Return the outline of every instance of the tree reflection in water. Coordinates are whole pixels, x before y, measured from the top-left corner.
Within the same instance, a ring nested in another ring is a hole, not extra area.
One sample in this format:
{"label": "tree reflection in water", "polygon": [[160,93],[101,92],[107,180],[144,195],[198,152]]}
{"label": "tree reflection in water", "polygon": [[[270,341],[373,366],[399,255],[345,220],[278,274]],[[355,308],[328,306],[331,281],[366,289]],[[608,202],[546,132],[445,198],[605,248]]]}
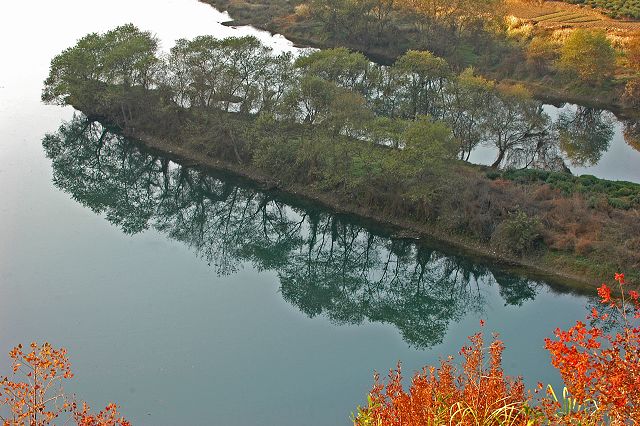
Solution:
{"label": "tree reflection in water", "polygon": [[382,231],[369,229],[355,219],[332,214],[314,207],[289,205],[272,193],[258,190],[231,178],[212,175],[197,169],[181,166],[161,156],[143,151],[123,137],[82,116],[77,116],[71,122],[63,124],[57,132],[46,136],[42,142],[47,155],[52,161],[54,184],[81,203],[132,235],[152,227],[187,245],[221,274],[233,273],[247,263],[260,270],[271,270],[278,274],[282,296],[310,317],[324,315],[336,324],[358,324],[366,321],[390,323],[397,327],[405,341],[416,348],[426,348],[442,342],[450,323],[460,320],[469,313],[481,314],[486,303],[487,287],[497,285],[506,305],[520,305],[535,297],[542,284],[498,271],[461,256],[446,254],[434,248],[390,237]]}
{"label": "tree reflection in water", "polygon": [[640,151],[640,120],[629,119],[624,121],[624,125],[623,136],[626,143],[633,148],[638,151]]}
{"label": "tree reflection in water", "polygon": [[592,166],[598,164],[602,156],[608,149],[614,134],[614,128],[615,118],[610,112],[582,106],[577,106],[575,111],[561,113],[556,124],[558,129],[560,146],[574,166]]}

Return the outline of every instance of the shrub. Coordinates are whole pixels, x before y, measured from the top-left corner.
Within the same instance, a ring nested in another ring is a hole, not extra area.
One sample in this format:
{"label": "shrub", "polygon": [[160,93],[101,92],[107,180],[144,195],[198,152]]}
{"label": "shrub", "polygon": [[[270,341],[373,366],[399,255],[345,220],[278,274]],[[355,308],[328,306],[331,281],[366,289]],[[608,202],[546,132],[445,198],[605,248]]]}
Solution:
{"label": "shrub", "polygon": [[399,364],[395,370],[390,371],[387,385],[381,384],[376,376],[367,407],[358,409],[358,413],[353,420],[356,426],[382,425],[386,426],[446,424],[468,425],[485,424],[522,424],[527,417],[527,401],[522,380],[505,377],[501,366],[502,352],[505,346],[495,337],[489,348],[489,365],[485,366],[485,356],[483,335],[479,333],[470,337],[471,345],[462,348],[461,355],[465,358],[461,372],[457,370],[450,357],[442,361],[439,368],[430,367],[414,375],[408,393],[403,390],[401,368]]}
{"label": "shrub", "polygon": [[[603,284],[598,291],[602,303],[606,305],[609,313],[601,313],[595,307],[587,318],[597,324],[590,327],[579,321],[567,331],[555,329],[556,340],[546,338],[545,345],[552,357],[552,363],[559,371],[566,385],[560,399],[551,386],[547,386],[547,395],[534,400],[531,393],[526,391],[520,379],[513,379],[504,376],[501,365],[501,354],[505,346],[495,337],[488,350],[490,355],[489,366],[484,366],[483,338],[481,332],[471,337],[471,345],[462,349],[461,354],[464,358],[462,371],[458,372],[450,357],[441,362],[440,368],[429,367],[415,374],[408,392],[403,389],[400,366],[390,372],[386,385],[380,384],[377,374],[365,408],[358,407],[358,413],[353,418],[355,426],[434,425],[600,425],[609,423],[613,425],[633,424],[640,416],[640,304],[638,292],[631,290],[625,291],[624,274],[615,274],[621,296],[615,300],[610,288]],[[606,320],[614,327],[614,332],[604,332]],[[544,385],[538,383],[537,394]]]}
{"label": "shrub", "polygon": [[60,424],[66,424],[72,419],[78,426],[130,426],[129,422],[119,415],[116,404],[110,404],[102,411],[97,414],[91,414],[89,406],[84,402],[79,404],[65,395],[61,381],[73,378],[71,366],[64,349],[55,349],[48,343],[41,344],[32,343],[27,351],[21,344],[12,349],[9,355],[12,362],[12,378],[5,377],[0,380],[0,420],[4,426],[17,426],[21,425],[40,426],[48,425],[62,417],[68,418]]}
{"label": "shrub", "polygon": [[615,52],[606,36],[605,31],[597,31],[578,29],[569,35],[561,51],[561,55],[559,61],[559,66],[563,69],[578,76],[581,80],[591,83],[601,83],[612,76],[615,66]]}
{"label": "shrub", "polygon": [[[546,339],[546,346],[552,357],[552,363],[559,371],[570,393],[579,404],[595,403],[597,410],[593,417],[600,419],[609,418],[613,424],[626,424],[630,419],[640,419],[640,306],[638,293],[632,290],[625,291],[624,274],[616,274],[615,278],[617,282],[620,295],[619,299],[613,298],[611,289],[604,283],[598,291],[602,303],[608,306],[608,313],[603,313],[594,308],[587,318],[593,323],[590,327],[580,321],[566,331],[559,329],[555,330],[556,340]],[[614,332],[605,334],[603,324],[608,320],[613,322]]]}
{"label": "shrub", "polygon": [[540,223],[538,219],[534,217],[530,217],[524,212],[519,210],[514,213],[510,213],[507,219],[497,226],[491,238],[491,244],[497,249],[506,253],[511,253],[520,256],[530,252],[540,240]]}

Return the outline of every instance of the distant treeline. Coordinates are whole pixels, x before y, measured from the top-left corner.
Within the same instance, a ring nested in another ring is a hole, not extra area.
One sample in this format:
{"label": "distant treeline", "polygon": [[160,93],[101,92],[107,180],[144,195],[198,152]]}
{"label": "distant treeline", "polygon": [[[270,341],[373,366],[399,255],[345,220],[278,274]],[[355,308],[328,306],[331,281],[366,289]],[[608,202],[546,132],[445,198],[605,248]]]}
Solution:
{"label": "distant treeline", "polygon": [[[339,49],[311,53],[295,59],[290,54],[276,55],[253,38],[215,39],[207,36],[178,42],[168,55],[158,56],[156,38],[128,24],[102,35],[92,33],[54,58],[42,97],[45,101],[74,105],[93,118],[101,118],[120,126],[127,134],[163,142],[167,151],[178,147],[196,156],[215,159],[267,178],[283,188],[297,188],[342,208],[427,232],[436,232],[469,244],[480,244],[510,256],[535,257],[569,273],[610,274],[613,269],[632,270],[640,265],[640,223],[634,218],[640,204],[640,184],[588,185],[563,173],[514,179],[497,171],[498,166],[560,168],[557,141],[565,139],[579,145],[607,146],[611,129],[602,113],[580,109],[560,126],[552,126],[540,103],[535,101],[520,87],[505,89],[474,75],[471,69],[454,74],[442,60],[427,52],[409,52],[390,68],[374,65],[358,54]],[[496,146],[498,154],[491,174],[462,161],[479,142]],[[584,263],[585,256],[599,261]]]}
{"label": "distant treeline", "polygon": [[504,1],[500,0],[320,0],[201,0],[229,13],[237,25],[250,25],[282,34],[299,44],[325,48],[341,46],[363,52],[376,61],[389,64],[410,50],[427,50],[444,59],[458,74],[471,65],[482,76],[510,84],[516,81],[527,86],[536,97],[612,109],[623,109],[635,117],[640,106],[640,35],[631,31],[614,32],[599,28],[555,29],[519,18],[520,1],[542,2],[537,0]]}

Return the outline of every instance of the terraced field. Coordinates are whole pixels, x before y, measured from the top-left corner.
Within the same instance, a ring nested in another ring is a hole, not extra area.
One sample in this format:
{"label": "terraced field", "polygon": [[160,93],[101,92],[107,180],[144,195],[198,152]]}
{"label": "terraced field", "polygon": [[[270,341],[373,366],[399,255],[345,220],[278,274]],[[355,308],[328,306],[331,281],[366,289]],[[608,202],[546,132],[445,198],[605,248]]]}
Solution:
{"label": "terraced field", "polygon": [[[585,3],[590,0],[546,1],[540,4],[518,0],[507,0],[507,5],[509,13],[517,17],[530,21],[535,24],[547,28],[558,28],[585,27],[611,29],[625,31],[640,31],[640,21],[627,19],[615,19],[598,10],[584,5],[572,4],[580,2]],[[617,0],[610,0],[614,2]]]}
{"label": "terraced field", "polygon": [[535,17],[531,20],[536,23],[545,23],[550,24],[554,23],[563,24],[584,24],[601,22],[603,19],[593,14],[587,14],[582,12],[566,11],[557,11],[559,12],[545,13]]}

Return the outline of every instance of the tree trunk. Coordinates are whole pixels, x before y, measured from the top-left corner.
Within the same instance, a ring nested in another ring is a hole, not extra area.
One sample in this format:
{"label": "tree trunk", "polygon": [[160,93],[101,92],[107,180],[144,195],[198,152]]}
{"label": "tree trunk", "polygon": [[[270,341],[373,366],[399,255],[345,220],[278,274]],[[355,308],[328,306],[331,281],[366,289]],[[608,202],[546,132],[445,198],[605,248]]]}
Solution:
{"label": "tree trunk", "polygon": [[494,163],[491,166],[491,168],[497,169],[499,167],[503,160],[505,155],[505,151],[504,149],[500,149],[499,152],[498,156]]}

